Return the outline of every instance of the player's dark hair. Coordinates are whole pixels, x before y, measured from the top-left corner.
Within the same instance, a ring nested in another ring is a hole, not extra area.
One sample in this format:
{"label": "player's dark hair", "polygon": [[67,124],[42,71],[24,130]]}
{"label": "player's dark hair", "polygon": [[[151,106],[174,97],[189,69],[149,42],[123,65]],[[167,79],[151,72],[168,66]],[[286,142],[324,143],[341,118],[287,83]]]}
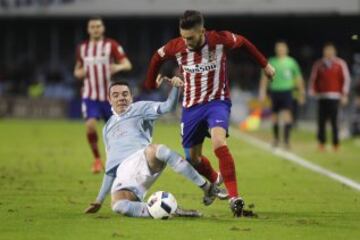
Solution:
{"label": "player's dark hair", "polygon": [[284,44],[288,45],[288,42],[284,39],[279,39],[274,43],[277,44],[281,44],[279,43]]}
{"label": "player's dark hair", "polygon": [[116,85],[123,86],[127,86],[130,92],[130,94],[132,94],[132,90],[130,84],[128,82],[124,81],[112,81],[109,86],[109,91],[108,91],[110,95],[110,91],[113,86],[118,86]]}
{"label": "player's dark hair", "polygon": [[90,21],[97,20],[98,20],[104,23],[103,19],[101,18],[103,17],[97,16],[91,16],[88,20],[88,24]]}
{"label": "player's dark hair", "polygon": [[329,41],[327,42],[325,42],[323,46],[323,48],[330,47],[336,48],[335,44],[333,42]]}
{"label": "player's dark hair", "polygon": [[179,27],[182,29],[191,29],[197,26],[203,26],[204,24],[204,20],[203,16],[199,11],[191,10],[186,10],[182,16],[180,18],[179,23]]}

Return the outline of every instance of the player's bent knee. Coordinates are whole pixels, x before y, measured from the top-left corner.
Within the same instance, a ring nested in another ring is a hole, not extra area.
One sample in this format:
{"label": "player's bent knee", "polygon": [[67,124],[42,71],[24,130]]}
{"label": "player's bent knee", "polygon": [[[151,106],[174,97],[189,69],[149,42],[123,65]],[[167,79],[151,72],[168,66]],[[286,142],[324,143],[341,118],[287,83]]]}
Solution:
{"label": "player's bent knee", "polygon": [[87,120],[85,124],[88,132],[92,132],[96,131],[96,120],[94,119],[91,119]]}
{"label": "player's bent knee", "polygon": [[145,150],[145,155],[150,169],[152,173],[156,173],[161,171],[164,168],[165,164],[163,161],[160,160],[163,158],[159,158],[157,155],[159,148],[159,146],[163,146],[164,145],[160,145],[150,144]]}
{"label": "player's bent knee", "polygon": [[145,155],[146,157],[149,161],[153,161],[156,157],[157,145],[153,144],[149,144],[146,148],[145,151]]}
{"label": "player's bent knee", "polygon": [[226,145],[226,139],[218,138],[216,138],[212,140],[212,144],[213,150],[215,150],[220,147]]}

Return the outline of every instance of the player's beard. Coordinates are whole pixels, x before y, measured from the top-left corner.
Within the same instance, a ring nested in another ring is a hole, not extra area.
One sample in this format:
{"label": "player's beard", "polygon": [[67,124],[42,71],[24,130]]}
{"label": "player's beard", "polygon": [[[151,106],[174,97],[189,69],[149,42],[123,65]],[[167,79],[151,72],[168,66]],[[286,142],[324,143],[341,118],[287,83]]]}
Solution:
{"label": "player's beard", "polygon": [[202,46],[204,43],[204,35],[202,35],[199,39],[197,43],[196,42],[195,46],[190,48],[192,50],[197,50],[202,47]]}

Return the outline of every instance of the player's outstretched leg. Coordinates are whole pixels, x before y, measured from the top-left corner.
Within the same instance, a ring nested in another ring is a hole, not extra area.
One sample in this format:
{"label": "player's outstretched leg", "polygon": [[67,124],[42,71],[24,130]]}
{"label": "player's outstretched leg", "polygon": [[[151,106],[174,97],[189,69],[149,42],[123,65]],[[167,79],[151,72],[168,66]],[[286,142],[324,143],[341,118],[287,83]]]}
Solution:
{"label": "player's outstretched leg", "polygon": [[219,191],[216,185],[208,183],[192,166],[177,153],[173,151],[164,145],[152,145],[147,146],[146,153],[148,160],[155,150],[155,158],[159,161],[169,165],[174,171],[182,175],[191,181],[196,185],[201,188],[204,192],[203,203],[206,205],[210,205],[216,198]]}
{"label": "player's outstretched leg", "polygon": [[242,215],[243,205],[244,207],[244,201],[240,198],[238,193],[234,160],[226,144],[226,130],[221,127],[215,127],[211,129],[211,138],[214,151],[219,161],[220,172],[224,179],[224,183],[228,192],[229,196],[230,207],[234,215],[234,216],[238,217]]}
{"label": "player's outstretched leg", "polygon": [[187,159],[191,164],[197,171],[199,173],[206,178],[213,184],[217,186],[217,197],[222,200],[228,199],[228,194],[226,190],[218,187],[223,183],[223,179],[220,173],[216,172],[213,168],[208,158],[203,155],[202,154],[202,144],[200,144],[193,147],[185,149],[186,157]]}
{"label": "player's outstretched leg", "polygon": [[93,118],[86,120],[86,125],[87,139],[91,148],[94,159],[94,161],[92,167],[92,172],[94,173],[98,173],[102,171],[103,167],[102,161],[101,160],[99,151],[98,146],[98,137],[96,129],[96,119],[91,119]]}
{"label": "player's outstretched leg", "polygon": [[284,130],[284,144],[286,149],[290,149],[291,148],[290,141],[290,137],[292,125],[293,118],[292,120],[292,114],[290,110],[285,110],[284,113],[284,123],[285,121]]}
{"label": "player's outstretched leg", "polygon": [[137,198],[133,192],[126,190],[122,190],[112,193],[112,210],[116,213],[131,217],[151,217],[148,210],[147,205],[147,204],[143,202],[137,201]]}

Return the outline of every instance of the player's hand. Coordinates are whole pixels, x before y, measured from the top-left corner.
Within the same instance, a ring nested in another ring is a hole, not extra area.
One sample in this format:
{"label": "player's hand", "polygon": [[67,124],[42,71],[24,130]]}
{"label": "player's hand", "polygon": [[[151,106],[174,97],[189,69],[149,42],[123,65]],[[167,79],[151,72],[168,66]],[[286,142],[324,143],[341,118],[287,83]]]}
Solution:
{"label": "player's hand", "polygon": [[95,213],[99,211],[101,207],[101,203],[95,202],[94,203],[90,203],[89,207],[85,209],[84,213],[86,214]]}
{"label": "player's hand", "polygon": [[266,99],[267,95],[266,96],[266,92],[260,92],[258,98],[258,99],[260,103],[264,103]]}
{"label": "player's hand", "polygon": [[306,100],[305,99],[305,95],[303,95],[301,94],[298,99],[299,105],[302,106],[304,105]]}
{"label": "player's hand", "polygon": [[77,79],[81,80],[85,78],[86,76],[86,72],[84,68],[79,68],[74,71],[74,75]]}
{"label": "player's hand", "polygon": [[156,79],[156,87],[159,88],[162,83],[167,77],[165,77],[160,74],[159,73]]}
{"label": "player's hand", "polygon": [[172,77],[171,79],[169,78],[165,79],[174,87],[183,87],[184,85],[184,83],[181,78],[180,78],[176,76]]}
{"label": "player's hand", "polygon": [[348,96],[346,95],[344,95],[342,96],[340,101],[342,106],[346,106],[348,103]]}
{"label": "player's hand", "polygon": [[265,67],[266,68],[263,68],[265,75],[271,80],[275,75],[275,69],[272,65],[268,63]]}

